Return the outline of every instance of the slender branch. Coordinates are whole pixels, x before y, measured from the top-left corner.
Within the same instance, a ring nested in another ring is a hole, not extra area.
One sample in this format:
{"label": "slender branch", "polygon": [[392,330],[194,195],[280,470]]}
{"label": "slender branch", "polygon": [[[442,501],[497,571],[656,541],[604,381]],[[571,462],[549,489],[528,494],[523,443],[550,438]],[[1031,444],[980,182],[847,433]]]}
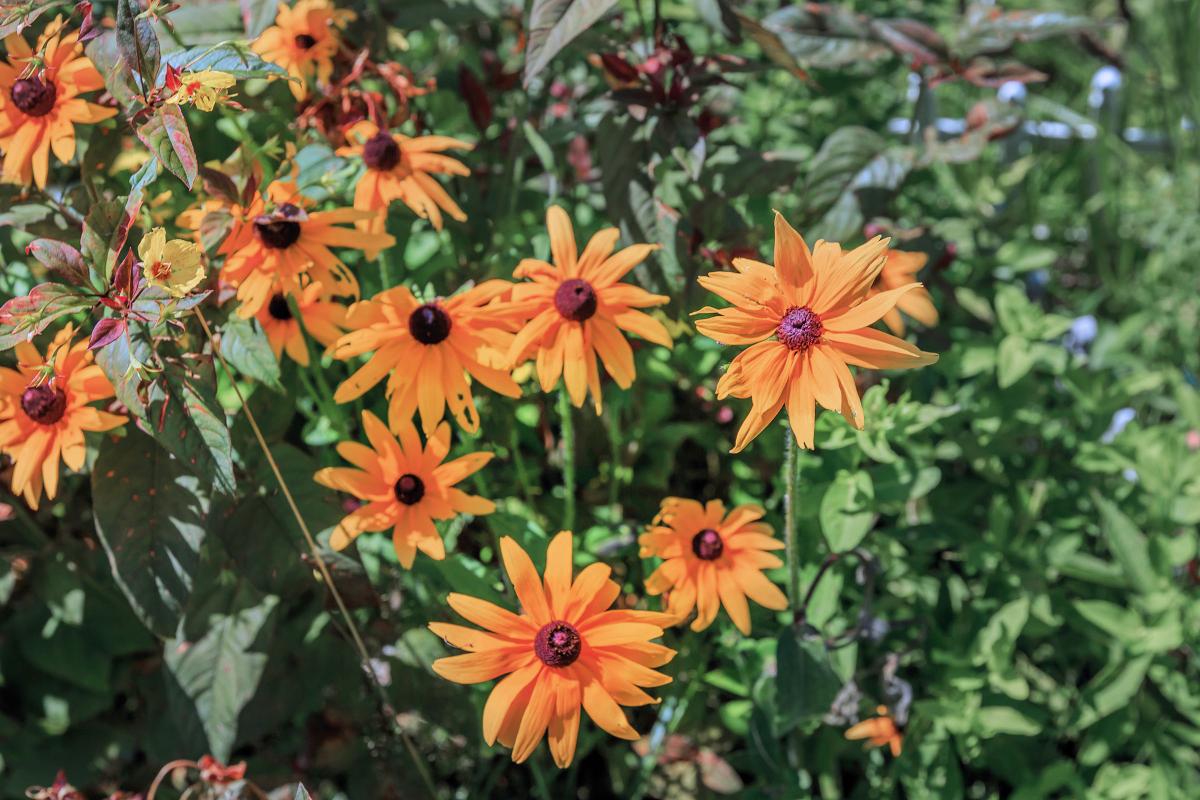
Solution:
{"label": "slender branch", "polygon": [[561,444],[563,468],[564,507],[563,529],[574,531],[576,508],[575,437],[573,411],[565,383],[560,388],[558,400],[558,409],[561,427]]}
{"label": "slender branch", "polygon": [[341,615],[345,620],[355,647],[358,652],[363,670],[378,695],[381,713],[386,717],[388,724],[387,729],[400,737],[413,762],[431,798],[437,798],[437,791],[426,765],[408,734],[398,728],[389,699],[372,666],[370,656],[356,623],[335,584],[328,566],[273,456],[254,415],[241,392],[232,371],[222,355],[209,325],[200,308],[196,307],[194,311],[216,356],[227,375],[238,397],[258,444],[272,471],[305,539],[313,559]]}
{"label": "slender branch", "polygon": [[783,470],[785,486],[784,504],[785,516],[785,538],[788,573],[788,596],[790,605],[798,622],[801,613],[799,605],[799,555],[797,551],[796,530],[796,500],[798,468],[797,446],[792,432],[788,429],[785,433],[786,441],[784,466]]}

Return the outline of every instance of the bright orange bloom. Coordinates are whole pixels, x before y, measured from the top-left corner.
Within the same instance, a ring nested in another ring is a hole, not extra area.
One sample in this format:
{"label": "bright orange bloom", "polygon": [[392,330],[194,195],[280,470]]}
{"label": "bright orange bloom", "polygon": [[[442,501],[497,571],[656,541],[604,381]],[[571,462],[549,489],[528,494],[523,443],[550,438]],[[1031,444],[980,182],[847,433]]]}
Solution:
{"label": "bright orange bloom", "polygon": [[365,120],[357,123],[346,132],[346,139],[353,144],[338,149],[338,155],[359,157],[366,167],[355,187],[354,208],[364,211],[383,211],[357,224],[362,231],[382,232],[386,224],[386,210],[395,199],[401,201],[422,219],[428,219],[436,230],[443,228],[443,211],[459,222],[465,221],[467,216],[432,175],[437,174],[469,176],[471,170],[459,161],[441,153],[448,149],[472,150],[473,144],[443,136],[409,137],[380,130],[373,122]]}
{"label": "bright orange bloom", "polygon": [[871,328],[905,293],[921,288],[916,282],[867,297],[884,264],[888,240],[878,237],[848,253],[837,244],[819,240],[811,253],[801,236],[777,212],[775,223],[775,266],[742,257],[732,261],[737,272],[714,272],[699,279],[701,285],[734,305],[728,308],[707,307],[693,313],[717,315],[697,322],[698,331],[725,345],[752,345],[736,356],[717,385],[717,397],[752,398],[752,407],[737,434],[732,453],[741,451],[786,407],[791,428],[801,447],[814,448],[815,404],[841,413],[847,421],[861,430],[864,423],[860,397],[848,365],[874,369],[912,368],[935,363],[938,355],[922,351],[903,340]]}
{"label": "bright orange bloom", "polygon": [[72,345],[73,328],[67,325],[55,336],[44,359],[32,343],[22,342],[16,345],[17,370],[0,367],[0,450],[15,462],[10,486],[13,494],[22,495],[31,508],[37,510],[44,488],[46,497],[53,499],[57,494],[60,458],[71,469],[77,471],[84,467],[86,454],[84,431],[108,431],[124,424],[127,418],[91,407],[89,403],[113,397],[114,389],[100,367],[95,364],[86,339]]}
{"label": "bright orange bloom", "polygon": [[395,552],[404,568],[411,568],[418,549],[436,561],[444,559],[446,549],[433,521],[451,519],[461,513],[480,515],[492,513],[496,507],[491,501],[465,493],[455,485],[478,471],[492,459],[493,453],[476,452],[445,462],[450,446],[450,427],[443,422],[423,446],[414,425],[407,422],[399,426],[399,440],[393,437],[381,421],[369,411],[363,411],[363,427],[371,447],[354,442],[342,442],[337,445],[338,454],[357,468],[323,468],[313,478],[322,485],[348,493],[367,502],[342,520],[331,536],[330,546],[337,550],[343,549],[361,533],[392,529]]}
{"label": "bright orange bloom", "polygon": [[331,351],[335,358],[343,360],[374,351],[368,361],[336,389],[335,401],[342,404],[356,399],[388,375],[389,425],[395,432],[419,410],[423,430],[428,434],[442,420],[447,405],[460,426],[471,433],[479,429],[479,419],[470,384],[472,378],[504,396],[520,397],[520,389],[507,370],[503,352],[511,340],[512,312],[497,300],[511,289],[509,282],[493,279],[448,298],[421,303],[406,286],[396,287],[351,306],[345,324],[352,331],[340,338]]}
{"label": "bright orange bloom", "polygon": [[876,712],[879,716],[861,722],[847,729],[844,735],[847,740],[868,740],[867,746],[879,747],[886,746],[890,748],[892,755],[898,757],[902,750],[903,735],[886,706],[878,706]]}
{"label": "bright orange bloom", "polygon": [[311,283],[294,296],[300,320],[294,318],[287,294],[277,293],[260,309],[256,317],[262,326],[273,352],[278,360],[284,352],[300,366],[309,366],[309,352],[304,336],[304,330],[321,344],[327,346],[331,345],[341,336],[344,329],[347,310],[345,306],[333,301],[320,283]]}
{"label": "bright orange bloom", "polygon": [[358,297],[358,282],[343,263],[330,251],[330,247],[359,249],[371,254],[394,244],[394,238],[386,234],[368,234],[338,226],[339,223],[356,222],[367,217],[368,213],[350,209],[307,211],[315,203],[299,193],[295,183],[277,180],[267,188],[268,200],[256,195],[245,209],[235,205],[229,211],[234,217],[233,228],[217,252],[227,256],[220,273],[223,279],[237,288],[237,297],[242,302],[238,312],[244,319],[256,315],[275,293],[296,293],[310,282],[319,282],[333,295]]}
{"label": "bright orange bloom", "polygon": [[689,499],[670,497],[664,500],[651,528],[639,538],[641,558],[658,557],[664,561],[646,580],[646,592],[652,596],[667,592],[667,612],[681,622],[697,607],[698,613],[690,628],[697,632],[710,626],[722,605],[740,631],[748,636],[752,630],[747,597],[766,608],[779,611],[787,608],[787,600],[783,593],[763,575],[762,570],[782,567],[781,559],[766,551],[782,549],[785,544],[774,537],[771,526],[760,520],[765,512],[757,505],[740,505],[727,513],[722,501],[714,500],[704,505]]}
{"label": "bright orange bloom", "polygon": [[578,254],[572,223],[563,209],[553,205],[546,213],[554,264],[535,259],[525,259],[515,268],[514,277],[532,279],[513,287],[511,304],[528,320],[507,351],[514,366],[536,356],[537,371],[542,390],[549,393],[563,377],[573,405],[581,407],[590,389],[597,414],[602,410],[602,398],[596,355],[621,389],[629,388],[636,374],[632,349],[621,333],[622,329],[671,349],[672,339],[664,324],[637,309],[662,305],[670,299],[618,281],[659,246],[638,243],[612,253],[620,235],[616,228],[602,229],[591,238],[582,255]]}
{"label": "bright orange bloom", "polygon": [[[922,287],[900,295],[894,307],[883,315],[882,320],[891,331],[898,336],[905,336],[905,325],[901,311],[928,328],[937,324],[939,316],[928,291]],[[904,287],[914,282],[917,274],[926,264],[928,256],[924,253],[888,250],[886,262],[868,296],[873,297],[883,292]]]}
{"label": "bright orange bloom", "polygon": [[4,154],[2,179],[6,183],[28,184],[32,181],[40,188],[45,188],[48,178],[50,150],[61,163],[74,159],[76,147],[74,125],[95,123],[116,115],[116,110],[85,101],[77,95],[104,88],[103,79],[77,41],[79,32],[63,33],[63,24],[60,16],[49,25],[38,41],[35,53],[20,34],[10,34],[4,41],[8,61],[0,61],[0,150]]}
{"label": "bright orange bloom", "polygon": [[263,31],[253,45],[253,50],[265,59],[285,69],[295,80],[289,82],[289,86],[296,100],[303,100],[307,95],[307,81],[315,75],[318,85],[328,85],[333,69],[333,59],[340,47],[339,31],[357,17],[353,11],[337,9],[327,0],[298,0],[292,8],[280,2],[275,25]]}
{"label": "bright orange bloom", "polygon": [[629,740],[639,739],[620,706],[638,706],[659,703],[641,688],[667,685],[672,679],[654,670],[672,660],[675,651],[650,641],[661,636],[670,619],[660,613],[632,610],[607,610],[620,595],[620,585],[609,579],[611,568],[598,562],[588,566],[572,581],[572,534],[566,530],[556,535],[547,549],[545,579],[540,578],[529,556],[511,537],[500,539],[502,561],[522,608],[519,615],[485,601],[459,594],[450,594],[446,601],[458,614],[486,631],[434,621],[428,627],[449,644],[469,653],[437,660],[431,665],[438,675],[460,684],[480,683],[505,675],[492,690],[483,710],[483,737],[490,746],[497,740],[511,749],[514,763],[527,760],[549,729],[549,746],[556,764],[563,769],[571,763],[576,747],[582,707],[593,721],[610,735]]}

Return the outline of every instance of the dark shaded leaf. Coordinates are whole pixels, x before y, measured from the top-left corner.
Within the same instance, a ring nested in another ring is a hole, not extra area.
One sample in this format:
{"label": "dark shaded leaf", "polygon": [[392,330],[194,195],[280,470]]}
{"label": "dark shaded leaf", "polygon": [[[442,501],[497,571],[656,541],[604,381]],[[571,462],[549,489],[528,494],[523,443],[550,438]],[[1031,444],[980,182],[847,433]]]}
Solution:
{"label": "dark shaded leaf", "polygon": [[161,56],[158,38],[150,19],[137,19],[142,12],[140,4],[135,0],[117,0],[116,38],[117,48],[120,55],[121,68],[136,75],[141,81],[140,89],[143,97],[156,85]]}
{"label": "dark shaded leaf", "polygon": [[776,651],[777,669],[776,683],[777,715],[783,730],[820,716],[827,712],[842,685],[842,681],[833,670],[826,647],[820,638],[807,632],[788,628],[779,635]]}
{"label": "dark shaded leaf", "polygon": [[131,429],[124,439],[105,438],[92,471],[92,489],[97,532],[106,551],[116,581],[141,620],[159,636],[174,635],[192,590],[194,574],[199,564],[199,550],[204,538],[208,503],[199,477],[186,471],[180,461],[143,434]]}
{"label": "dark shaded leaf", "polygon": [[126,211],[125,204],[118,200],[106,200],[93,205],[85,220],[81,241],[82,254],[92,269],[92,283],[107,287],[115,270],[120,252],[124,247],[133,219]]}
{"label": "dark shaded leaf", "polygon": [[105,31],[86,45],[85,52],[104,79],[106,89],[120,105],[128,109],[140,103],[139,88],[134,77],[134,72],[125,66],[118,43],[118,37],[116,31]]}
{"label": "dark shaded leaf", "polygon": [[111,344],[124,335],[128,325],[124,319],[114,318],[104,318],[97,322],[91,333],[89,341],[89,350],[95,350]]}
{"label": "dark shaded leaf", "polygon": [[526,60],[523,79],[526,87],[566,45],[586,30],[617,4],[617,0],[535,0],[530,13],[527,27]]}

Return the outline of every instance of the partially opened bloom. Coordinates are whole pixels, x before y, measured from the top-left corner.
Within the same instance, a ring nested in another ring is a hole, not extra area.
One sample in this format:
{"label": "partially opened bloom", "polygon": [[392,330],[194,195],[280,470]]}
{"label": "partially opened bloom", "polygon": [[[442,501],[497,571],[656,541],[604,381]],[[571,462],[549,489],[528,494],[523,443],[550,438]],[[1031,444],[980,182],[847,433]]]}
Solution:
{"label": "partially opened bloom", "polygon": [[772,527],[763,521],[764,509],[754,505],[741,505],[727,512],[722,502],[713,500],[704,505],[694,500],[670,497],[663,500],[660,511],[650,529],[639,538],[641,558],[660,557],[664,561],[646,580],[646,592],[652,596],[666,593],[667,611],[681,623],[696,608],[698,613],[691,626],[694,631],[704,630],[713,622],[722,605],[738,629],[747,636],[752,631],[748,598],[771,610],[785,610],[788,599],[761,571],[782,566],[780,559],[768,551],[783,549],[784,543],[774,537]]}
{"label": "partially opened bloom", "polygon": [[157,227],[148,232],[139,243],[138,253],[146,283],[161,288],[174,298],[182,297],[196,287],[206,277],[201,246],[193,242],[179,239],[167,240],[165,228]]}
{"label": "partially opened bloom", "polygon": [[357,224],[362,230],[376,232],[383,231],[386,223],[386,210],[392,202],[398,200],[407,206],[419,217],[429,220],[436,230],[443,228],[442,211],[461,223],[467,219],[466,215],[440,184],[432,176],[438,174],[468,176],[471,170],[459,161],[442,153],[449,149],[472,150],[473,144],[443,136],[410,137],[381,130],[372,122],[365,120],[357,123],[347,131],[346,139],[353,144],[338,149],[338,155],[359,157],[366,167],[355,186],[354,207],[362,211],[383,211]]}
{"label": "partially opened bloom", "polygon": [[319,282],[332,294],[339,296],[358,296],[358,284],[353,275],[331,251],[331,247],[376,251],[394,245],[394,239],[388,234],[368,234],[338,225],[359,221],[370,214],[353,209],[308,211],[315,203],[299,193],[295,184],[288,181],[275,181],[268,188],[266,200],[256,195],[244,209],[237,209],[233,228],[217,252],[227,255],[221,271],[222,277],[237,289],[237,297],[242,302],[238,312],[244,319],[253,316],[277,293],[295,293],[311,282]]}
{"label": "partially opened bloom", "polygon": [[166,86],[175,92],[165,101],[169,104],[180,105],[192,105],[202,111],[211,112],[218,103],[228,99],[227,90],[236,85],[235,77],[227,73],[215,70],[203,70],[196,72],[178,72],[169,66],[166,78]]}
{"label": "partially opened bloom", "polygon": [[699,279],[701,285],[734,305],[726,308],[707,307],[693,313],[716,315],[696,322],[699,331],[725,345],[751,345],[735,357],[717,385],[717,397],[752,398],[752,407],[737,434],[732,453],[742,451],[786,406],[791,428],[801,447],[814,448],[815,404],[839,412],[859,430],[864,423],[860,397],[848,365],[874,369],[912,368],[935,363],[938,357],[889,334],[870,328],[907,293],[921,288],[919,283],[912,283],[867,297],[885,262],[888,241],[878,237],[847,253],[837,244],[818,240],[812,252],[802,238],[777,212],[775,223],[775,266],[744,258],[734,259],[735,272],[714,272]]}
{"label": "partially opened bloom", "polygon": [[354,11],[337,9],[327,0],[298,0],[292,8],[280,2],[275,25],[264,30],[253,44],[253,50],[265,59],[285,69],[295,80],[289,82],[289,87],[297,101],[306,98],[308,80],[315,76],[319,84],[328,84],[333,70],[333,59],[340,46],[339,32],[356,17]]}
{"label": "partially opened bloom", "polygon": [[636,374],[632,348],[621,332],[633,333],[662,346],[672,348],[671,336],[662,323],[638,309],[663,305],[670,299],[619,281],[659,246],[636,243],[613,254],[620,235],[616,228],[602,229],[591,238],[581,256],[578,252],[572,224],[564,210],[553,205],[546,213],[554,264],[535,259],[525,259],[515,268],[514,277],[531,279],[513,287],[511,302],[527,321],[508,349],[509,360],[515,365],[534,357],[541,389],[549,393],[562,377],[573,405],[581,407],[590,389],[597,414],[603,408],[597,357],[620,388],[629,388]]}
{"label": "partially opened bloom", "polygon": [[510,283],[493,279],[453,296],[422,303],[407,287],[396,287],[352,306],[346,318],[347,333],[332,348],[333,357],[345,360],[371,351],[370,359],[336,389],[335,401],[342,404],[356,399],[388,375],[387,390],[389,401],[389,424],[395,432],[419,410],[423,430],[428,433],[443,419],[447,405],[460,426],[471,432],[478,430],[479,418],[470,383],[475,379],[494,391],[509,397],[520,397],[520,389],[507,370],[503,354],[512,338],[513,313],[497,300],[509,290]]}
{"label": "partially opened bloom", "polygon": [[903,735],[894,719],[890,714],[886,706],[879,706],[876,710],[877,716],[858,723],[846,730],[844,735],[847,740],[867,740],[867,746],[876,747],[888,746],[893,756],[899,757],[902,750]]}
{"label": "partially opened bloom", "polygon": [[477,452],[449,461],[444,460],[450,448],[450,427],[443,422],[423,446],[415,427],[410,423],[400,424],[398,441],[377,417],[365,410],[361,419],[370,447],[352,441],[337,444],[338,453],[355,467],[333,467],[320,469],[313,478],[320,484],[352,495],[364,501],[363,505],[344,518],[331,535],[330,546],[336,550],[344,549],[361,533],[391,530],[395,551],[403,567],[411,569],[417,549],[435,560],[445,559],[445,548],[433,520],[448,520],[459,514],[482,515],[492,513],[496,508],[491,501],[464,492],[455,485],[478,471],[492,459],[493,453]]}
{"label": "partially opened bloom", "polygon": [[99,410],[89,404],[114,396],[113,387],[99,366],[95,365],[86,339],[72,345],[73,328],[67,326],[55,336],[44,358],[32,343],[22,342],[16,345],[17,369],[0,367],[0,450],[14,461],[11,488],[13,494],[22,496],[33,509],[37,509],[43,493],[52,500],[57,494],[60,460],[76,472],[83,468],[86,456],[85,431],[108,431],[126,423],[126,417]]}
{"label": "partially opened bloom", "polygon": [[293,296],[300,319],[295,318],[287,294],[275,293],[260,310],[256,316],[262,326],[275,357],[279,360],[284,352],[300,366],[309,366],[308,346],[304,337],[305,330],[314,339],[324,346],[332,345],[343,334],[347,310],[345,306],[333,300],[320,283],[311,283]]}
{"label": "partially opened bloom", "polygon": [[3,182],[27,185],[31,182],[44,189],[48,179],[50,151],[62,162],[69,162],[76,153],[74,125],[95,123],[116,115],[116,110],[85,101],[78,95],[104,88],[103,79],[78,43],[78,32],[64,33],[61,17],[50,24],[39,39],[35,53],[21,35],[13,33],[3,40],[8,59],[0,62],[0,150],[3,154]]}
{"label": "partially opened bloom", "polygon": [[540,578],[528,554],[510,537],[501,538],[501,554],[505,568],[521,606],[519,615],[484,600],[451,593],[446,601],[460,616],[486,630],[435,622],[428,627],[448,643],[469,653],[437,660],[431,665],[436,673],[456,683],[475,684],[506,676],[493,687],[483,711],[483,737],[490,746],[498,740],[512,751],[512,759],[519,764],[532,754],[548,730],[550,751],[560,769],[569,765],[576,749],[582,707],[596,724],[611,735],[632,741],[639,738],[620,707],[659,703],[642,689],[664,685],[672,679],[654,670],[672,660],[675,651],[650,641],[661,636],[666,615],[638,610],[607,610],[620,595],[620,586],[610,579],[610,567],[597,563],[589,565],[572,581],[572,534],[566,530],[556,535],[547,549],[545,577]]}
{"label": "partially opened bloom", "polygon": [[[898,336],[905,335],[905,324],[901,312],[928,327],[936,325],[939,317],[937,310],[928,291],[922,287],[900,295],[896,301],[895,306],[883,315],[882,320],[891,331]],[[886,260],[869,296],[904,287],[914,282],[918,273],[926,264],[928,256],[924,253],[888,250]]]}

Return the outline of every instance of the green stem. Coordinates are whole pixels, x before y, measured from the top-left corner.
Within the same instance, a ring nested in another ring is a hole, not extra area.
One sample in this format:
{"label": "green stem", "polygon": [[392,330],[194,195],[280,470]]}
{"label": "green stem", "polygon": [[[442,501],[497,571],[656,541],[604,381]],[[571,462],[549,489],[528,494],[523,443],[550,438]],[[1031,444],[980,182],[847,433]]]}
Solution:
{"label": "green stem", "polygon": [[785,432],[786,441],[783,474],[785,485],[784,507],[785,513],[785,537],[788,572],[788,597],[793,613],[797,612],[800,603],[799,576],[800,569],[796,537],[796,497],[798,480],[799,462],[794,436],[790,430]]}
{"label": "green stem", "polygon": [[574,531],[576,512],[575,435],[573,417],[573,410],[565,384],[559,388],[558,409],[561,427],[561,450],[563,469],[564,507],[563,529]]}
{"label": "green stem", "polygon": [[391,252],[392,248],[387,248],[380,252],[379,263],[381,276],[382,290],[385,291],[394,287],[392,276],[391,263]]}

